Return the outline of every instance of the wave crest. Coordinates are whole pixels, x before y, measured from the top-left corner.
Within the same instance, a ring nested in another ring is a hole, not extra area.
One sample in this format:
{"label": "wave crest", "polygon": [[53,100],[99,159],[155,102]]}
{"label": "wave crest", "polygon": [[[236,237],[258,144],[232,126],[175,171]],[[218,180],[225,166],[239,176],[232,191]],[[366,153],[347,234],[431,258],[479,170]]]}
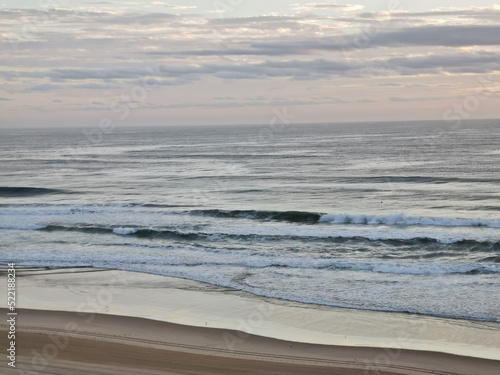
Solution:
{"label": "wave crest", "polygon": [[71,192],[63,190],[57,189],[42,188],[28,187],[0,187],[0,197],[22,197],[42,195],[53,194],[60,194],[69,193]]}
{"label": "wave crest", "polygon": [[189,213],[197,215],[203,215],[215,217],[230,218],[242,218],[262,220],[273,221],[279,221],[299,223],[318,223],[322,215],[323,214],[310,212],[296,211],[270,211],[248,210],[222,210],[214,209],[212,210],[198,210],[190,211]]}
{"label": "wave crest", "polygon": [[375,215],[371,215],[329,214],[322,215],[319,221],[321,223],[344,224],[384,225],[392,226],[393,225],[411,225],[434,226],[457,227],[481,227],[500,228],[500,220],[493,220],[478,218],[464,219],[466,218],[441,218],[419,217],[408,217],[403,213],[383,216]]}

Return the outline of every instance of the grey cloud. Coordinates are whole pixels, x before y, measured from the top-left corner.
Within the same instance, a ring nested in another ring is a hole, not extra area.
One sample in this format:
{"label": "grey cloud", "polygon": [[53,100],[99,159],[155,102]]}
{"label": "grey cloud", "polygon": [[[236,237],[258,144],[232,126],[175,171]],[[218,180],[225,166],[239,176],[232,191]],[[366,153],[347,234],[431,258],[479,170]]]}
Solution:
{"label": "grey cloud", "polygon": [[23,9],[8,9],[0,11],[0,17],[4,18],[9,21],[17,20],[21,20],[27,23],[31,23],[35,26],[43,24],[45,22],[57,19],[74,18],[82,21],[88,18],[93,18],[112,15],[112,13],[104,12],[79,11],[57,8],[41,9],[33,9],[25,8]]}
{"label": "grey cloud", "polygon": [[404,102],[423,101],[436,101],[443,100],[443,98],[441,97],[390,97],[389,100],[395,102]]}
{"label": "grey cloud", "polygon": [[373,36],[370,44],[374,46],[411,46],[415,45],[426,46],[439,46],[454,47],[475,46],[500,45],[500,26],[468,26],[429,26],[401,29],[395,31],[383,33]]}
{"label": "grey cloud", "polygon": [[103,80],[135,78],[146,73],[145,69],[137,69],[133,68],[127,69],[120,68],[112,69],[97,69],[77,68],[73,69],[54,69],[50,71],[50,78],[58,80],[76,80],[99,79]]}
{"label": "grey cloud", "polygon": [[379,86],[384,87],[400,87],[404,85],[397,83],[379,83],[375,85],[372,85],[377,87]]}
{"label": "grey cloud", "polygon": [[133,14],[115,15],[93,19],[92,21],[110,24],[137,24],[146,25],[162,23],[166,21],[170,21],[179,19],[179,16],[163,13],[150,13],[142,15]]}
{"label": "grey cloud", "polygon": [[285,44],[273,42],[269,43],[257,43],[250,46],[256,50],[265,51],[271,55],[299,53],[305,53],[306,51],[323,50],[335,51],[374,47],[395,47],[418,46],[433,46],[454,47],[500,45],[500,26],[425,26],[421,27],[404,28],[388,32],[359,34],[342,37],[326,37],[318,39],[311,39]]}
{"label": "grey cloud", "polygon": [[103,90],[112,89],[122,89],[121,85],[115,84],[111,84],[91,83],[86,83],[84,84],[70,85],[71,88],[81,89],[100,90],[105,89]]}
{"label": "grey cloud", "polygon": [[[116,89],[121,87],[116,83],[106,81],[118,79],[124,83],[140,85],[148,85],[173,86],[191,83],[212,77],[229,80],[275,78],[287,78],[297,80],[313,80],[335,76],[346,77],[378,77],[398,75],[441,74],[445,72],[457,74],[466,73],[484,73],[500,71],[500,53],[471,53],[463,52],[452,54],[436,54],[420,56],[383,58],[379,58],[351,61],[343,59],[334,60],[322,59],[309,60],[269,61],[254,64],[236,63],[215,64],[211,63],[184,66],[160,65],[151,70],[135,68],[123,69],[117,69],[110,67],[98,69],[55,69],[43,72],[38,71],[31,74],[33,76],[48,78],[54,81],[61,81],[65,83],[55,84],[46,83],[29,87],[28,92],[54,90],[66,88],[89,89]],[[102,83],[90,82],[84,82],[89,79],[102,81]],[[77,84],[67,81],[84,81]],[[30,72],[25,75],[30,77]]]}
{"label": "grey cloud", "polygon": [[190,75],[210,75],[225,79],[249,79],[267,77],[284,77],[307,78],[313,78],[324,77],[333,74],[339,74],[344,72],[362,69],[362,65],[355,63],[348,63],[344,61],[331,61],[323,59],[318,59],[311,61],[301,61],[297,60],[287,61],[268,61],[257,64],[243,64],[223,65],[207,64],[200,67],[188,67],[176,68],[168,66],[160,66],[159,70],[160,74],[173,77],[183,74]]}
{"label": "grey cloud", "polygon": [[2,97],[0,97],[0,101],[12,101],[13,99]]}
{"label": "grey cloud", "polygon": [[144,14],[128,13],[116,13],[104,11],[97,12],[95,11],[82,11],[58,8],[45,9],[12,9],[0,11],[0,17],[3,17],[10,21],[14,19],[20,19],[24,21],[35,25],[42,26],[44,22],[56,20],[63,23],[73,22],[84,23],[97,23],[120,24],[140,24],[144,25],[169,21],[180,18],[179,16],[167,13],[148,13]]}
{"label": "grey cloud", "polygon": [[[67,52],[70,58],[77,49],[91,51],[97,57],[101,57],[108,54],[108,50],[115,50],[121,43],[125,43],[125,39],[121,37],[119,38],[106,37],[88,38],[83,38],[79,36],[73,36],[65,34],[59,34],[38,32],[37,35],[45,40],[34,41],[26,38],[21,38],[12,42],[12,46],[7,40],[0,41],[0,48],[4,47],[4,52],[9,52],[14,51],[12,47],[14,44],[16,47],[15,51],[39,53],[45,53],[49,55],[53,55],[55,50]],[[36,58],[46,57],[41,55]]]}
{"label": "grey cloud", "polygon": [[299,31],[303,33],[306,30],[313,30],[318,31],[323,28],[312,22],[323,18],[312,15],[307,15],[305,16],[262,16],[246,17],[230,18],[214,19],[208,20],[205,26],[211,32],[221,35],[225,34],[232,29],[236,32],[240,28],[250,29],[264,31],[270,30],[285,29],[292,31]]}
{"label": "grey cloud", "polygon": [[[343,61],[330,61],[321,59],[310,61],[301,61],[297,60],[287,61],[268,61],[257,64],[207,64],[196,66],[181,66],[159,65],[152,74],[144,69],[115,69],[111,68],[93,69],[55,69],[44,72],[39,71],[27,75],[44,77],[56,80],[76,80],[99,79],[103,80],[112,79],[130,79],[137,84],[143,84],[145,78],[148,85],[177,85],[200,80],[207,76],[213,76],[223,79],[249,79],[271,77],[314,78],[323,77],[334,74],[339,74],[364,69],[363,65],[350,63]],[[45,91],[69,87],[80,88],[116,88],[115,84],[111,85],[91,83],[74,85],[64,84],[45,84],[31,86],[30,91]]]}
{"label": "grey cloud", "polygon": [[[398,18],[418,18],[441,17],[473,18],[476,19],[497,19],[500,15],[500,10],[495,8],[467,8],[469,9],[447,10],[440,10],[424,12],[411,12],[395,11],[390,13],[391,19]],[[382,15],[378,12],[363,12],[356,15],[361,18],[376,19]],[[387,14],[383,15],[387,17]]]}
{"label": "grey cloud", "polygon": [[390,75],[396,72],[403,74],[438,73],[446,72],[455,73],[470,73],[500,71],[500,55],[493,53],[459,53],[461,54],[433,55],[410,57],[403,57],[384,59],[369,59],[356,61],[319,59],[304,61],[299,60],[279,61],[267,61],[256,64],[242,64],[224,65],[206,64],[201,66],[176,68],[169,66],[160,66],[159,75],[174,77],[181,75],[189,75],[196,76],[209,75],[221,78],[230,78],[234,79],[268,77],[284,77],[308,79],[314,79],[337,75],[370,76],[379,76]]}
{"label": "grey cloud", "polygon": [[287,21],[299,21],[304,20],[304,17],[296,16],[255,16],[251,17],[238,17],[230,18],[212,19],[208,20],[208,25],[246,25],[254,23],[258,24],[265,23],[273,23]]}
{"label": "grey cloud", "polygon": [[177,5],[163,4],[163,6],[167,8],[183,10],[184,9],[196,9],[197,7],[198,6],[193,6]]}
{"label": "grey cloud", "polygon": [[286,49],[286,44],[279,49],[273,52],[266,48],[261,49],[243,48],[233,48],[215,49],[193,50],[171,51],[153,51],[147,52],[147,54],[157,56],[216,56],[233,55],[231,56],[260,55],[266,56],[275,55],[285,55],[306,53],[298,51],[295,47]]}
{"label": "grey cloud", "polygon": [[271,56],[303,55],[312,54],[316,51],[339,51],[383,47],[437,46],[448,47],[489,46],[500,46],[500,26],[491,26],[428,26],[405,28],[379,33],[354,34],[345,36],[310,38],[297,39],[296,37],[282,38],[278,41],[272,41],[253,43],[242,42],[234,43],[229,47],[220,47],[216,49],[196,49],[176,51],[150,51],[149,55],[184,56],[216,56],[231,55],[238,56],[242,55]]}
{"label": "grey cloud", "polygon": [[120,85],[112,84],[93,83],[77,84],[56,84],[45,83],[31,86],[23,91],[27,93],[32,92],[45,92],[54,90],[69,89],[88,89],[92,90],[97,89],[120,89],[121,87]]}
{"label": "grey cloud", "polygon": [[346,11],[363,9],[365,7],[364,6],[353,4],[342,4],[322,3],[309,3],[305,4],[294,4],[294,8],[299,11],[302,10],[308,11],[307,10],[319,9],[342,10]]}
{"label": "grey cloud", "polygon": [[45,83],[43,84],[41,84],[32,86],[22,92],[43,92],[50,91],[60,89],[63,87],[61,85],[57,85]]}
{"label": "grey cloud", "polygon": [[347,4],[348,5],[342,5],[327,3],[313,3],[305,5],[311,8],[331,9],[350,9],[354,7],[356,7],[355,6]]}
{"label": "grey cloud", "polygon": [[[131,35],[128,31],[115,28],[109,31],[105,28],[99,29],[97,37],[83,37],[78,32],[74,35],[41,30],[37,33],[39,40],[24,40],[19,47],[24,51],[38,51],[51,54],[55,49],[71,51],[84,50],[102,57],[117,59],[132,56],[168,56],[184,58],[218,56],[300,56],[317,54],[318,51],[331,52],[382,47],[401,47],[424,46],[447,47],[488,46],[500,46],[500,25],[464,25],[444,26],[428,25],[387,30],[374,28],[364,34],[332,35],[326,31],[322,37],[312,37],[313,33],[302,31],[306,24],[311,28],[320,27],[307,22],[313,20],[314,16],[262,16],[209,20],[188,26],[195,37],[181,43],[168,37],[174,32],[175,28],[170,26],[167,38],[150,39],[144,35]],[[152,13],[140,15],[87,12],[92,15],[75,16],[80,13],[61,10],[62,14],[68,14],[67,19],[83,20],[96,27],[100,24],[161,23],[180,17],[163,13]],[[268,27],[272,30],[286,26],[290,30],[287,34],[273,37],[246,38],[242,36],[232,38],[233,32],[237,32],[239,26],[260,28]],[[215,41],[212,48],[207,48],[207,32],[214,32]],[[11,49],[8,43],[4,43],[4,48]],[[143,50],[147,46],[152,50]],[[405,13],[395,12],[399,15]],[[293,33],[300,30],[299,34]]]}
{"label": "grey cloud", "polygon": [[387,64],[388,68],[397,70],[404,74],[415,74],[416,72],[427,73],[439,73],[443,71],[451,73],[484,73],[500,70],[500,58],[499,54],[489,53],[484,53],[443,55],[433,55],[416,57],[396,58],[387,59]]}

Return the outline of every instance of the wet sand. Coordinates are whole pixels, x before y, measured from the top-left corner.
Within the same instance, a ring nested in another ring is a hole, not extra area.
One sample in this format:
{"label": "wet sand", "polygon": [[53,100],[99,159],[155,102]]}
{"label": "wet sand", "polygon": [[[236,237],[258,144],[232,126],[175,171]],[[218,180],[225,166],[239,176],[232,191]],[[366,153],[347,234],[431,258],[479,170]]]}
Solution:
{"label": "wet sand", "polygon": [[[126,272],[80,268],[50,270],[51,269],[18,269],[17,277],[16,370],[8,369],[6,357],[1,367],[8,373],[17,374],[20,368],[25,374],[312,374],[497,374],[500,367],[500,324],[441,319],[404,314],[381,313],[312,306],[257,297],[233,290],[185,280]],[[7,340],[7,321],[2,319],[0,326],[4,348]],[[5,277],[1,275],[0,288],[6,290]],[[5,308],[0,311],[6,316]]]}

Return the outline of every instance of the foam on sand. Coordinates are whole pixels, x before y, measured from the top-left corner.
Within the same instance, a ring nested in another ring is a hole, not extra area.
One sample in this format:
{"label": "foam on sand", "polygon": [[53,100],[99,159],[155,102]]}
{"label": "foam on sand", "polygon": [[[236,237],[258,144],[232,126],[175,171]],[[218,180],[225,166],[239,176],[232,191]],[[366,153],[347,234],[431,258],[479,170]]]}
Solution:
{"label": "foam on sand", "polygon": [[[409,314],[374,312],[308,305],[254,296],[250,294],[188,280],[130,272],[79,268],[67,269],[19,271],[19,297],[18,302],[20,307],[42,310],[76,311],[138,317],[193,326],[229,329],[234,329],[261,336],[297,342],[329,345],[358,346],[433,351],[487,359],[500,360],[500,324],[489,322],[475,322],[427,317]],[[5,300],[0,306],[5,308]],[[0,282],[5,284],[6,277]]]}

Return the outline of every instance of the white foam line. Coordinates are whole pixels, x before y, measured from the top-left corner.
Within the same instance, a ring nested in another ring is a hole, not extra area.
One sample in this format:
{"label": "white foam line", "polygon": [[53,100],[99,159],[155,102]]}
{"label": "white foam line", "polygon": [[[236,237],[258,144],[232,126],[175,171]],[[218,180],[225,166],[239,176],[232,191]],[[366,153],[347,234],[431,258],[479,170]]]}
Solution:
{"label": "white foam line", "polygon": [[481,227],[500,228],[500,220],[494,220],[478,218],[465,219],[463,218],[439,218],[417,217],[409,217],[402,213],[383,216],[375,215],[367,215],[361,214],[357,215],[345,214],[326,214],[322,216],[319,221],[323,223],[342,224],[354,224],[377,225],[411,225],[434,226],[457,227]]}

